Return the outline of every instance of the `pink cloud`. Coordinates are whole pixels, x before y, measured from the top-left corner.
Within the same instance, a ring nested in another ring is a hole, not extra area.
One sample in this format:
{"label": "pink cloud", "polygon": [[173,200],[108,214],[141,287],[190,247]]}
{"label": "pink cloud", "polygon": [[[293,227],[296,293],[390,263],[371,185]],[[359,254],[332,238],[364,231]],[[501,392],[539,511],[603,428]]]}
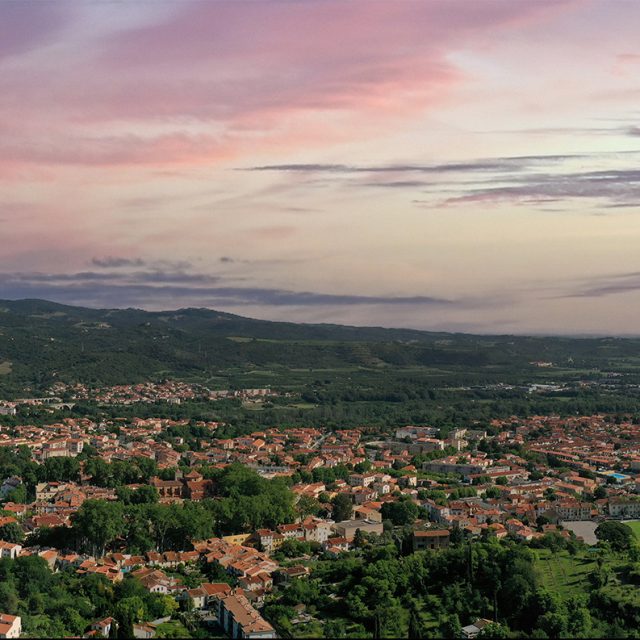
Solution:
{"label": "pink cloud", "polygon": [[637,72],[637,69],[640,64],[640,54],[632,53],[623,53],[616,56],[615,62],[613,66],[613,73],[622,76],[632,75]]}
{"label": "pink cloud", "polygon": [[150,165],[162,165],[168,161],[176,165],[193,162],[205,158],[216,158],[220,160],[228,154],[224,144],[209,136],[190,136],[182,134],[175,134],[148,138],[131,135],[126,136],[71,138],[66,140],[64,146],[58,146],[55,139],[34,141],[29,145],[0,141],[1,160],[0,167],[29,163],[59,165],[109,166],[139,164]]}
{"label": "pink cloud", "polygon": [[[151,72],[141,90],[141,100],[131,101],[116,95],[107,103],[114,113],[135,117],[136,110],[145,106],[160,116],[186,114],[202,117],[241,119],[250,115],[292,110],[352,109],[358,112],[396,107],[405,111],[408,101],[418,108],[440,96],[446,86],[460,79],[458,73],[445,57],[450,48],[465,46],[474,40],[490,37],[499,29],[532,20],[569,4],[564,2],[499,0],[489,3],[448,2],[417,0],[366,3],[329,0],[318,2],[191,2],[166,22],[119,33],[103,44],[98,57],[108,70],[126,76],[145,70],[160,69],[161,88]],[[155,99],[156,90],[166,93],[164,101]],[[175,83],[175,91],[167,92],[167,83]]]}
{"label": "pink cloud", "polygon": [[[211,2],[200,1],[179,3],[170,19],[102,36],[81,52],[71,46],[52,60],[43,57],[40,65],[10,70],[0,76],[0,120],[20,133],[3,140],[1,171],[7,172],[22,164],[78,164],[91,166],[220,163],[245,151],[284,150],[309,143],[322,144],[371,132],[384,117],[388,127],[394,118],[442,104],[453,86],[464,78],[447,59],[447,53],[456,48],[491,42],[501,30],[536,21],[573,3],[554,0],[497,0],[487,3],[449,2],[419,0],[362,3],[331,0],[314,2],[246,1]],[[138,124],[165,123],[176,130],[143,137],[134,132]],[[182,123],[194,119],[223,132],[219,134],[186,134]],[[120,126],[131,133],[86,135],[87,127]],[[343,113],[342,131],[326,122],[325,112]],[[33,37],[52,33],[43,27]],[[59,23],[42,19],[42,25]]]}

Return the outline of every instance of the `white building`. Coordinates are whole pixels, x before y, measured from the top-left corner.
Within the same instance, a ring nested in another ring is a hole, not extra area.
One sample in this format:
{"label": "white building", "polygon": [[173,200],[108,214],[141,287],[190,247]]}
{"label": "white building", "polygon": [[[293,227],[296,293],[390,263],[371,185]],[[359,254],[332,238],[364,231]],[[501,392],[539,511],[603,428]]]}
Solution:
{"label": "white building", "polygon": [[14,616],[0,612],[0,638],[19,638],[22,632],[21,619],[19,616]]}
{"label": "white building", "polygon": [[478,638],[477,637],[482,629],[492,623],[490,620],[481,618],[477,620],[472,624],[466,626],[461,629],[461,638],[470,639]]}
{"label": "white building", "polygon": [[12,543],[0,540],[0,557],[3,558],[15,559],[19,554],[22,549],[22,546],[16,543]]}

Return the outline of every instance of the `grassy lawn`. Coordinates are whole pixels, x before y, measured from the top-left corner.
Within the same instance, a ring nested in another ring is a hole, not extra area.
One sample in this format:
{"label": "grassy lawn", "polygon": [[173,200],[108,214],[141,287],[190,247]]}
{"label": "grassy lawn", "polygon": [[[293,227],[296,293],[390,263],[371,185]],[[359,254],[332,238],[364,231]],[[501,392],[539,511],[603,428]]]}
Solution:
{"label": "grassy lawn", "polygon": [[537,557],[535,568],[538,578],[544,587],[563,596],[568,596],[580,593],[587,593],[589,588],[588,575],[597,568],[596,558],[586,554],[581,554],[571,557],[568,552],[554,553],[546,549],[535,550]]}
{"label": "grassy lawn", "polygon": [[0,362],[0,375],[8,375],[12,370],[11,366],[11,362],[7,361],[3,361],[5,362]]}

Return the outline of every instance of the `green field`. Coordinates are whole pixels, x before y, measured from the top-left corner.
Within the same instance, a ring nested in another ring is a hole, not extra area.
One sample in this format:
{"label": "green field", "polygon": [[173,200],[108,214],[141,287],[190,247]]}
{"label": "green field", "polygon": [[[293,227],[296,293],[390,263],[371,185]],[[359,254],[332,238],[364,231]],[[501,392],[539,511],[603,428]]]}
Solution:
{"label": "green field", "polygon": [[567,552],[554,553],[547,549],[535,550],[537,558],[535,564],[536,574],[542,586],[563,596],[568,596],[588,592],[589,586],[588,577],[597,567],[595,553],[572,556]]}
{"label": "green field", "polygon": [[5,362],[0,362],[0,375],[7,375],[12,372],[11,362],[7,361],[3,361]]}

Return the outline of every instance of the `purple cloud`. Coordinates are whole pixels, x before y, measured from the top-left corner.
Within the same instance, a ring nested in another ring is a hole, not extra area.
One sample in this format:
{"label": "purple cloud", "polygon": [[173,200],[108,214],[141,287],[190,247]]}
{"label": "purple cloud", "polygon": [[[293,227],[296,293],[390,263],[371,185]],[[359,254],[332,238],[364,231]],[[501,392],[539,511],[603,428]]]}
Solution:
{"label": "purple cloud", "polygon": [[35,2],[11,0],[7,0],[2,3],[0,14],[0,59],[22,54],[50,43],[56,39],[62,30],[69,22],[72,15],[71,5],[63,0],[57,0],[53,2]]}

